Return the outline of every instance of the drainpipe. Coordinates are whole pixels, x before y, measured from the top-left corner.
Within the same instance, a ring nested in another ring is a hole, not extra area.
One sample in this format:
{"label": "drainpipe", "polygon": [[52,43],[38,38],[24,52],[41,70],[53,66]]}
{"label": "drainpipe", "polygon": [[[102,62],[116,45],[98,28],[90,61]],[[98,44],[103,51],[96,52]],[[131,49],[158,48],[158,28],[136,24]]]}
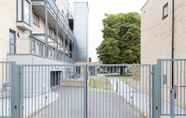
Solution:
{"label": "drainpipe", "polygon": [[172,47],[171,52],[172,66],[172,76],[171,74],[172,78],[172,87],[170,92],[172,93],[170,93],[171,97],[171,105],[170,112],[171,118],[175,118],[175,112],[176,108],[175,110],[176,102],[176,88],[174,84],[174,66],[175,52],[175,2],[176,1],[172,0]]}
{"label": "drainpipe", "polygon": [[[175,56],[174,58],[175,54],[174,55],[175,47],[174,43],[175,33],[175,4],[174,0],[172,0],[172,44],[171,49],[172,47],[171,52],[171,59],[174,60]],[[175,61],[172,61],[172,88],[174,85],[174,78],[173,80],[174,76],[174,63],[173,62]]]}

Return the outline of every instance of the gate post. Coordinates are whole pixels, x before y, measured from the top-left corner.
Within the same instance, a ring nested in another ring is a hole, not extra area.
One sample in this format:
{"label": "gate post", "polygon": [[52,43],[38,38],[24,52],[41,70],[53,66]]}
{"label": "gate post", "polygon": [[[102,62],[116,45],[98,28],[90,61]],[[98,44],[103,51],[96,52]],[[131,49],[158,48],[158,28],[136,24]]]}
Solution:
{"label": "gate post", "polygon": [[12,71],[13,69],[12,75],[13,73],[11,80],[11,86],[12,84],[11,93],[11,118],[23,118],[23,100],[21,90],[22,92],[21,72],[20,66],[19,66],[14,63],[13,65],[12,63]]}
{"label": "gate post", "polygon": [[160,118],[161,110],[161,65],[159,64],[155,64],[157,65],[153,65],[152,68],[152,118]]}
{"label": "gate post", "polygon": [[170,109],[170,116],[171,118],[175,118],[176,104],[176,86],[173,86],[173,87],[170,92],[170,97],[171,95],[170,102],[171,100]]}
{"label": "gate post", "polygon": [[88,118],[88,64],[86,64],[84,68],[84,73],[85,71],[84,76],[84,118]]}

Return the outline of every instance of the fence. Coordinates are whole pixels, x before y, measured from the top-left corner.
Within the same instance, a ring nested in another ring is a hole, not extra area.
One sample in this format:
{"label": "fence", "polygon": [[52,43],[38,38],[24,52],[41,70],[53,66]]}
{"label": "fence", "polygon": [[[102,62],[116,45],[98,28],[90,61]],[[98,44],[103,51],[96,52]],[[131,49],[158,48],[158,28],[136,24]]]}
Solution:
{"label": "fence", "polygon": [[[171,81],[170,77],[171,77],[170,63],[166,60],[161,60],[157,65],[128,65],[122,64],[118,65],[114,64],[106,65],[102,64],[88,65],[84,64],[80,65],[76,64],[68,65],[16,65],[15,63],[7,62],[0,62],[0,74],[1,75],[0,82],[0,117],[19,118],[93,118],[158,118],[158,112],[161,106],[161,115],[170,115],[170,105],[171,101],[170,99]],[[175,106],[177,115],[185,115],[184,106],[181,106],[181,111],[179,104],[183,105],[185,102],[185,90],[183,85],[185,69],[180,61],[178,65],[176,61],[175,63],[177,68],[175,72],[175,78],[180,78],[179,81],[175,81],[178,89],[177,101]],[[158,99],[161,99],[161,105],[158,104]],[[161,80],[161,84],[158,83],[158,79]]]}
{"label": "fence", "polygon": [[145,118],[150,117],[151,101],[151,90],[150,92],[152,75],[151,73],[152,69],[152,66],[148,65],[91,65],[89,67],[88,90],[88,117],[91,118]]}
{"label": "fence", "polygon": [[[165,60],[160,60],[159,63],[161,66],[161,114],[164,115],[170,115],[172,111],[173,115],[180,116],[186,116],[186,79],[185,81],[186,75],[186,60],[184,59],[175,59],[177,60],[163,59]],[[173,96],[175,98],[171,99],[171,92],[173,88],[175,91],[175,92]],[[171,109],[173,110],[170,110]]]}
{"label": "fence", "polygon": [[14,73],[13,70],[13,63],[1,62],[0,65],[0,116],[9,116],[11,113],[11,94],[12,96],[11,92],[12,94],[11,87],[11,82],[13,78]]}

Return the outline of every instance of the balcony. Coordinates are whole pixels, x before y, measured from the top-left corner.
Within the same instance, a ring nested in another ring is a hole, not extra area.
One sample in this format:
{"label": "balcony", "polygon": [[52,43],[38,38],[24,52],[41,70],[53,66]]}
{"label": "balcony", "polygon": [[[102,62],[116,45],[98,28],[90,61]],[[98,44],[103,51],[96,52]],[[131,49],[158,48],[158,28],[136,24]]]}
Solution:
{"label": "balcony", "polygon": [[[60,38],[55,35],[55,36],[50,35],[46,36],[45,33],[34,33],[33,35],[32,33],[32,37],[35,41],[37,39],[38,41],[43,43],[43,44],[48,46],[49,47],[59,51],[61,51],[66,54],[69,55],[70,55],[71,51],[72,53],[72,49],[71,45],[72,47],[72,42],[69,43],[71,44],[65,43],[64,42],[64,41],[60,39]],[[66,39],[65,42],[68,42]],[[47,39],[46,41],[46,37],[48,37]]]}
{"label": "balcony", "polygon": [[60,11],[57,6],[54,0],[32,0],[32,7],[35,12],[45,20],[47,19],[48,25],[53,28],[56,28],[57,27],[59,32],[64,33],[70,38],[68,39],[74,40],[75,38],[72,31],[71,30],[68,24],[68,19],[66,19],[63,13],[63,12]]}
{"label": "balcony", "polygon": [[16,15],[17,22],[16,23],[17,27],[23,30],[31,30],[31,12],[32,14],[31,9],[32,9],[31,5],[31,1],[29,0],[17,0],[17,11],[16,9],[17,15],[16,13],[17,17]]}

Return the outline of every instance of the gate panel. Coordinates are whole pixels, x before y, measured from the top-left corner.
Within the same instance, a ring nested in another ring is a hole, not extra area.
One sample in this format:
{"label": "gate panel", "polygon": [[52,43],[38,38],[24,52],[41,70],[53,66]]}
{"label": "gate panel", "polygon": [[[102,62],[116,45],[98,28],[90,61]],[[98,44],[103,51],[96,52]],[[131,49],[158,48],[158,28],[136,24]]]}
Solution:
{"label": "gate panel", "polygon": [[0,118],[8,118],[13,117],[11,118],[15,117],[15,113],[14,115],[13,112],[15,109],[11,109],[13,108],[11,104],[12,104],[12,82],[14,78],[15,74],[15,64],[11,62],[0,62]]}
{"label": "gate panel", "polygon": [[84,85],[85,75],[86,69],[84,65],[21,65],[22,70],[22,74],[23,90],[23,105],[24,103],[23,116],[25,118],[84,118],[84,110],[85,112],[84,105],[84,92],[85,90]]}
{"label": "gate panel", "polygon": [[148,65],[89,65],[89,69],[88,88],[88,118],[150,118],[152,114],[151,113],[152,106],[151,105],[152,100],[152,96],[151,90],[152,86],[151,81],[152,83],[152,66]]}
{"label": "gate panel", "polygon": [[151,118],[153,114],[152,113],[153,108],[152,104],[152,66],[150,65],[79,65],[75,64],[71,65],[19,65],[13,64],[8,67],[3,66],[0,71],[2,76],[1,79],[1,100],[0,102],[2,107],[0,109],[1,117],[22,118]]}
{"label": "gate panel", "polygon": [[[185,117],[186,115],[186,79],[185,81],[186,73],[186,60],[182,59],[169,60],[163,59],[165,60],[160,60],[159,62],[161,65],[161,87],[161,97],[162,95],[161,103],[161,108],[162,106],[161,114],[163,115],[174,116],[181,116]],[[173,71],[172,69],[173,66]]]}

